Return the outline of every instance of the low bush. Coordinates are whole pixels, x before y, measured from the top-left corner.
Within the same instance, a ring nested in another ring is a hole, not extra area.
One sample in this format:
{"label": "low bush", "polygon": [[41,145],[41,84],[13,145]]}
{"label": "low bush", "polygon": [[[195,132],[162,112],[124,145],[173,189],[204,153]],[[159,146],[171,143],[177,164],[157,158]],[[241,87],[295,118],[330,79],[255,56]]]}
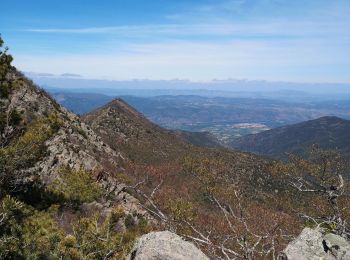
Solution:
{"label": "low bush", "polygon": [[83,203],[87,202],[91,202],[97,199],[103,194],[103,190],[93,177],[91,173],[86,171],[82,170],[75,171],[68,167],[64,167],[59,170],[59,176],[60,178],[56,180],[49,186],[48,190],[56,195],[61,197],[66,202],[74,206],[78,206]]}

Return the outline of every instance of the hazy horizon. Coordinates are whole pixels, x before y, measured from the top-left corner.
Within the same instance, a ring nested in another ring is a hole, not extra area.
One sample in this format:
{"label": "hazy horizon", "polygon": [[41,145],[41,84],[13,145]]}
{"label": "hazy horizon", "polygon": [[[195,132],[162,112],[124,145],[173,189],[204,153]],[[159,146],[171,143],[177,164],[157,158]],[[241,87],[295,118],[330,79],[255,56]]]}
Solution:
{"label": "hazy horizon", "polygon": [[324,0],[295,1],[279,0],[215,0],[143,1],[139,0],[119,1],[102,0],[97,6],[94,2],[61,0],[45,1],[23,1],[15,0],[2,3],[2,14],[0,18],[0,32],[15,58],[14,63],[20,70],[59,75],[63,74],[80,75],[84,78],[112,80],[124,80],[141,79],[158,80],[187,79],[193,81],[202,81],[234,79],[260,80],[286,82],[350,83],[350,16],[350,2],[345,0],[328,1]]}

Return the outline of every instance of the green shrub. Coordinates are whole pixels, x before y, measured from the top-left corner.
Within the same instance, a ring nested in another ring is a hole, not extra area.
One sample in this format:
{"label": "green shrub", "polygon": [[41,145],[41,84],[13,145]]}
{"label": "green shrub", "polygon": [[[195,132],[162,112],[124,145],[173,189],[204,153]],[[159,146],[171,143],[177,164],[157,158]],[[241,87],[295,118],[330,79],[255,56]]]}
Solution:
{"label": "green shrub", "polygon": [[10,117],[9,121],[10,125],[15,126],[19,124],[21,122],[22,118],[21,114],[15,109],[11,111]]}
{"label": "green shrub", "polygon": [[126,227],[127,228],[129,229],[135,226],[135,221],[132,215],[130,214],[129,213],[126,217],[124,222]]}
{"label": "green shrub", "polygon": [[50,191],[60,196],[67,202],[73,205],[73,206],[77,206],[85,202],[91,202],[97,199],[103,194],[103,190],[93,177],[91,173],[83,170],[74,171],[68,167],[64,167],[59,170],[59,175],[60,179],[57,179],[54,183],[50,185],[49,190]]}
{"label": "green shrub", "polygon": [[1,112],[0,113],[0,133],[3,133],[4,130],[8,122],[9,124],[9,126],[13,126],[14,127],[18,126],[22,119],[21,115],[15,108],[14,111],[13,109],[9,115],[10,118],[8,119],[7,113]]}
{"label": "green shrub", "polygon": [[31,210],[31,214],[25,220],[23,224],[23,241],[26,246],[24,252],[25,257],[28,259],[58,259],[57,250],[58,243],[63,239],[64,233],[59,227],[57,221],[53,218],[57,211],[57,206],[53,206],[45,211]]}
{"label": "green shrub", "polygon": [[6,217],[0,223],[0,259],[57,259],[58,257],[55,249],[62,238],[63,233],[58,226],[53,216],[57,209],[57,207],[53,207],[47,211],[38,211],[19,201],[9,196],[7,196],[1,201],[0,213]]}
{"label": "green shrub", "polygon": [[[34,166],[39,160],[45,156],[46,150],[45,142],[55,134],[63,123],[57,116],[53,115],[46,118],[38,120],[30,125],[25,133],[16,140],[14,140],[6,147],[0,149],[0,198],[6,194],[13,193],[13,191],[20,193],[22,189],[21,185],[30,182],[35,179],[35,176],[28,176],[21,170],[26,170]],[[26,189],[29,187],[25,185]]]}
{"label": "green shrub", "polygon": [[1,85],[0,86],[0,98],[8,98],[10,93],[10,87],[8,83],[6,82],[5,84],[5,82]]}
{"label": "green shrub", "polygon": [[119,182],[117,183],[122,183],[128,185],[132,184],[133,181],[131,177],[124,173],[120,172],[116,174],[115,177],[115,179]]}
{"label": "green shrub", "polygon": [[20,259],[23,254],[22,247],[22,229],[21,225],[27,213],[25,210],[23,203],[20,202],[10,196],[6,196],[1,202],[0,213],[0,217],[2,220],[0,223],[0,259]]}
{"label": "green shrub", "polygon": [[8,54],[8,48],[4,46],[4,42],[1,37],[1,34],[0,36],[0,98],[7,98],[10,93],[13,86],[13,81],[7,79],[7,76],[9,72],[10,72],[12,68],[11,64],[13,60],[12,56]]}
{"label": "green shrub", "polygon": [[[128,230],[121,232],[116,232],[116,227],[120,219],[122,219],[125,215],[124,211],[120,208],[116,208],[102,221],[100,216],[98,215],[88,218],[80,218],[73,226],[75,239],[70,238],[71,243],[69,243],[70,246],[74,244],[77,250],[78,248],[84,259],[102,259],[109,252],[114,252],[110,259],[124,259],[131,249],[136,237],[141,234],[138,230]],[[68,250],[66,246],[62,251],[65,255]]]}

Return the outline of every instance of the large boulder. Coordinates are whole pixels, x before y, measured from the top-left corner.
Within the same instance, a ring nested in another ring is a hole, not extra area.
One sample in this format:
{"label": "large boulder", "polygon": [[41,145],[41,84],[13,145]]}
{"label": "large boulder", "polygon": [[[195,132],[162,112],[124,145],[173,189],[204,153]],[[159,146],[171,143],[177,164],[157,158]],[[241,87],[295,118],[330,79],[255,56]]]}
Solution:
{"label": "large boulder", "polygon": [[133,248],[128,258],[130,260],[200,260],[209,259],[207,256],[191,243],[183,240],[182,238],[175,234],[168,231],[163,231],[161,232],[152,232],[142,236],[138,239]]}
{"label": "large boulder", "polygon": [[327,233],[320,229],[315,229],[305,228],[299,236],[293,241],[288,245],[284,251],[285,256],[281,259],[295,260],[299,260],[303,259],[308,260],[346,260],[350,259],[350,245],[349,241],[340,236],[331,233]]}

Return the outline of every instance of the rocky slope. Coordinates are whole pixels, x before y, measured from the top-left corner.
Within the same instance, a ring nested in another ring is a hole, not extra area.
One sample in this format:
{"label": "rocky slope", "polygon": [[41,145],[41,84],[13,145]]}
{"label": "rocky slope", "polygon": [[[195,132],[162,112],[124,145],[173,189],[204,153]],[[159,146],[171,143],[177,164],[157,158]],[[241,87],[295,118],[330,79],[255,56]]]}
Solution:
{"label": "rocky slope", "polygon": [[117,181],[114,176],[118,172],[124,172],[123,166],[127,163],[128,159],[117,150],[113,149],[107,144],[87,125],[77,116],[58,104],[44,91],[39,88],[32,82],[26,78],[20,73],[14,70],[10,77],[14,80],[20,80],[22,85],[11,94],[7,103],[7,110],[14,108],[20,112],[22,119],[21,128],[25,133],[26,127],[39,120],[48,116],[55,115],[61,124],[57,132],[45,142],[46,150],[45,156],[35,163],[33,167],[24,171],[28,172],[39,173],[45,185],[49,185],[57,179],[59,170],[63,167],[68,167],[73,170],[78,170],[82,169],[92,174],[107,191],[113,191],[116,195],[113,199],[113,205],[117,204],[125,208],[126,212],[131,212],[135,211],[146,215],[146,211],[142,207],[138,201],[123,189],[125,185]]}
{"label": "rocky slope", "polygon": [[69,112],[64,108],[56,103],[50,96],[40,89],[27,79],[23,78],[20,74],[16,73],[13,77],[22,79],[23,85],[12,94],[9,103],[9,107],[14,107],[21,112],[24,122],[27,124],[44,117],[53,114],[57,115],[63,122],[62,126],[54,137],[47,141],[49,155],[38,165],[42,172],[47,173],[44,175],[50,175],[59,167],[63,165],[68,165],[73,168],[77,169],[81,167],[96,172],[102,170],[111,171],[111,168],[120,167],[119,162],[122,162],[122,156],[102,142],[101,138],[96,135],[87,125],[80,121],[79,117]]}
{"label": "rocky slope", "polygon": [[301,155],[305,155],[309,147],[314,144],[318,144],[321,148],[328,149],[336,149],[347,156],[350,152],[350,121],[335,117],[329,116],[292,125],[290,125],[273,129],[256,134],[248,135],[234,140],[228,145],[232,148],[257,154],[270,156],[277,159],[283,159],[287,158],[289,153],[295,153]]}

